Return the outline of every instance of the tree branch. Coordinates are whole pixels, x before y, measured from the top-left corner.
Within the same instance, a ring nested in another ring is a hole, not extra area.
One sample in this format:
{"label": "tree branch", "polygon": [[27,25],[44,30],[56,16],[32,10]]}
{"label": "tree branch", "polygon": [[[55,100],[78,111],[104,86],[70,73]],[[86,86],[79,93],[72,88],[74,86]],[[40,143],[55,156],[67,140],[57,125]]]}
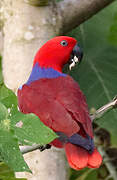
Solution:
{"label": "tree branch", "polygon": [[60,34],[64,34],[68,32],[82,23],[94,15],[108,5],[114,1],[115,0],[64,0],[58,3],[57,4],[58,17],[60,26]]}
{"label": "tree branch", "polygon": [[22,154],[26,154],[26,153],[34,151],[38,149],[40,149],[41,145],[37,144],[36,145],[28,146],[20,146],[20,150]]}
{"label": "tree branch", "polygon": [[0,57],[3,53],[3,33],[0,29]]}
{"label": "tree branch", "polygon": [[117,106],[117,97],[115,97],[112,101],[98,109],[94,114],[90,116],[92,121],[95,119],[99,118],[104,115],[107,111],[113,108],[116,108]]}
{"label": "tree branch", "polygon": [[1,11],[2,7],[2,2],[0,0],[0,11],[1,9],[0,14],[0,55],[2,55],[3,51],[3,22],[2,9]]}

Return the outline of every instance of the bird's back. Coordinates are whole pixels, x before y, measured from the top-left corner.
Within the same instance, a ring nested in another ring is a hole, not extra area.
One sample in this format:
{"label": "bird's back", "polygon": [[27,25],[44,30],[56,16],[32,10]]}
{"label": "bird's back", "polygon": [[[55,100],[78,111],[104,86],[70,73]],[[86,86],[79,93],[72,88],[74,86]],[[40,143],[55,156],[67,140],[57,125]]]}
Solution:
{"label": "bird's back", "polygon": [[40,117],[40,120],[46,125],[51,128],[56,132],[63,132],[67,135],[70,136],[75,133],[76,133],[82,129],[82,133],[84,130],[88,135],[92,137],[93,136],[92,129],[91,121],[89,116],[88,109],[85,98],[78,85],[70,76],[65,76],[67,77],[50,78],[52,79],[47,78],[43,78],[39,80],[34,81],[29,84],[24,84],[21,89],[18,90],[18,101],[20,110],[24,113],[33,113]]}

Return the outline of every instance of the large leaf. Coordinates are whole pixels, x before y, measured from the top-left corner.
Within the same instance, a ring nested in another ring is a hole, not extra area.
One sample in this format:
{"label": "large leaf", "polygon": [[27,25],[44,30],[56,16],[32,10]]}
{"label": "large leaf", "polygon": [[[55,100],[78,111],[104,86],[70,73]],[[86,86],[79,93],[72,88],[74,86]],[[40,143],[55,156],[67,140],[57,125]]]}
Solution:
{"label": "large leaf", "polygon": [[48,5],[49,1],[47,0],[29,0],[28,3],[34,6],[44,6]]}
{"label": "large leaf", "polygon": [[85,169],[78,171],[71,170],[71,174],[72,173],[70,177],[70,180],[98,180],[97,175],[98,177],[98,170],[91,169],[85,168]]}
{"label": "large leaf", "polygon": [[[110,31],[112,24],[114,15],[116,14],[117,10],[117,1],[107,8],[106,8],[100,13],[92,18],[88,21],[82,25],[81,25],[79,29],[73,31],[70,35],[74,36],[82,45],[84,50],[84,56],[82,64],[78,68],[78,65],[71,73],[71,74],[79,83],[81,88],[85,94],[87,98],[87,100],[89,107],[90,108],[94,107],[96,109],[107,103],[112,100],[112,99],[117,93],[117,47],[112,45],[110,41]],[[100,126],[107,129],[111,134],[112,143],[113,145],[117,145],[117,140],[116,136],[117,128],[117,110],[113,110],[108,113],[102,118],[98,119],[97,122]]]}
{"label": "large leaf", "polygon": [[12,92],[13,91],[9,89],[3,84],[1,84],[0,87],[0,102],[1,102],[5,105],[9,112],[9,114],[10,116],[17,112],[18,112],[17,103],[17,99],[16,95]]}
{"label": "large leaf", "polygon": [[84,177],[86,177],[89,171],[89,169],[87,168],[85,168],[79,171],[73,170],[75,169],[70,169],[70,176],[69,180],[78,180],[82,178],[82,180],[83,180]]}
{"label": "large leaf", "polygon": [[8,167],[5,163],[1,162],[0,163],[0,178],[3,177],[14,177],[14,173],[12,169]]}
{"label": "large leaf", "polygon": [[98,180],[97,173],[97,171],[95,170],[89,170],[92,172],[88,173],[88,175],[83,179],[82,178],[77,180],[81,180]]}
{"label": "large leaf", "polygon": [[8,167],[5,163],[1,162],[0,163],[0,180],[27,180],[24,178],[15,178],[15,175],[12,169]]}
{"label": "large leaf", "polygon": [[47,144],[54,140],[54,139],[58,137],[51,129],[44,125],[36,115],[32,114],[24,114],[19,112],[13,116],[11,121],[11,125],[14,130],[17,137],[19,141],[20,142],[24,145],[40,144],[41,145]]}
{"label": "large leaf", "polygon": [[3,121],[7,119],[8,115],[8,111],[6,107],[0,102],[0,127],[1,125],[1,121],[3,125]]}
{"label": "large leaf", "polygon": [[117,45],[117,11],[114,15],[111,27],[110,28],[109,39],[112,44]]}
{"label": "large leaf", "polygon": [[49,143],[56,138],[57,138],[57,135],[50,129],[43,124],[36,115],[32,114],[23,114],[19,112],[11,114],[12,113],[8,111],[7,107],[0,102],[0,160],[4,161],[7,165],[15,171],[17,172],[20,171],[26,171],[30,172],[30,171],[27,165],[24,160],[19,148],[18,140],[23,144],[27,144],[29,145],[36,144],[36,143],[41,145]]}
{"label": "large leaf", "polygon": [[30,172],[30,171],[27,165],[24,161],[23,157],[19,149],[19,147],[17,139],[14,137],[12,132],[10,131],[6,131],[0,128],[0,153],[3,161],[10,167],[15,171],[18,172],[22,171],[26,171]]}
{"label": "large leaf", "polygon": [[4,85],[3,80],[2,71],[2,67],[1,63],[2,65],[1,61],[2,59],[0,56],[0,102],[1,102],[7,107],[9,112],[11,112],[8,114],[12,115],[12,114],[17,112],[18,111],[17,106],[17,99],[16,95],[12,92],[13,91],[9,89]]}
{"label": "large leaf", "polygon": [[10,127],[11,119],[8,118],[13,116],[9,116],[9,113],[6,107],[0,102],[0,160],[4,161],[5,163],[15,171],[26,171],[30,172],[30,171],[27,165],[24,160],[19,148],[19,145],[17,140],[14,136],[14,132],[11,132]]}

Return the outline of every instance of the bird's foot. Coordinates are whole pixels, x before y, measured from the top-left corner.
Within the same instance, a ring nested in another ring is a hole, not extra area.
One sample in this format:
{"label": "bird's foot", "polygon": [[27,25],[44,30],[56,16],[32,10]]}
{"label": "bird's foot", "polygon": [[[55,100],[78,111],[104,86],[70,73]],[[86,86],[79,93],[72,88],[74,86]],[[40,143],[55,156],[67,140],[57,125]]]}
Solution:
{"label": "bird's foot", "polygon": [[51,147],[51,145],[49,144],[45,144],[47,145],[40,146],[39,149],[41,152],[47,149],[50,149]]}

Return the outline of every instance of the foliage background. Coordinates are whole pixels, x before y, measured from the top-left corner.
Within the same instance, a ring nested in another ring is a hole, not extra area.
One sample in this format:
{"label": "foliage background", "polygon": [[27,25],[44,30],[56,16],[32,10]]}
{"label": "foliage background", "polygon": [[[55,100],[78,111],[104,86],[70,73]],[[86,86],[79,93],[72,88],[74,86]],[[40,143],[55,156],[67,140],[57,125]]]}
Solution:
{"label": "foliage background", "polygon": [[[93,108],[92,107],[96,109],[111,101],[117,93],[117,45],[116,47],[117,41],[116,37],[117,9],[117,3],[113,3],[113,4],[102,11],[76,29],[71,32],[70,35],[78,39],[79,40],[84,50],[84,59],[79,69],[78,65],[71,73],[71,74],[78,82],[85,95],[86,95],[89,108]],[[108,113],[102,118],[100,118],[97,122],[100,126],[107,129],[111,134],[112,145],[116,146],[117,144],[116,131],[117,133],[117,110],[114,109],[114,110]]]}
{"label": "foliage background", "polygon": [[[81,65],[74,68],[69,74],[73,76],[76,81],[80,84],[80,86],[87,98],[87,102],[90,110],[93,108],[97,109],[112,100],[112,99],[117,93],[117,2],[113,3],[113,4],[106,8],[86,22],[79,27],[75,29],[71,32],[66,35],[68,35],[76,38],[81,45],[83,49],[84,53],[84,57]],[[105,142],[103,139],[103,144],[109,153],[111,155],[114,148],[114,165],[117,169],[117,155],[116,151],[117,143],[117,134],[116,136],[117,128],[117,110],[115,109],[109,112],[99,119],[95,121],[95,127],[99,127],[104,128],[102,132],[99,128],[98,134],[102,136],[102,140],[105,131],[107,141],[105,146]],[[110,172],[109,172],[106,167],[104,163],[100,168],[96,170],[86,169],[81,171],[77,171],[71,170],[70,173],[70,180],[93,180],[109,179]],[[0,70],[0,101],[2,104],[0,107],[5,106],[5,112],[7,108],[10,108],[13,103],[15,108],[11,108],[12,113],[16,112],[17,101],[15,95],[4,86],[2,74]],[[15,179],[13,171],[11,169],[1,162],[0,165],[0,179],[6,179],[11,180]],[[25,163],[25,165],[28,171],[28,168]],[[110,176],[110,180],[112,179]],[[3,114],[4,117],[4,111]]]}
{"label": "foliage background", "polygon": [[[84,57],[80,67],[76,66],[70,73],[74,78],[79,83],[82,90],[86,96],[90,111],[92,108],[97,109],[109,102],[117,95],[117,1],[111,5],[100,12],[84,23],[79,27],[75,29],[67,35],[75,37],[81,45],[83,49],[84,53]],[[104,114],[104,116],[96,120],[95,119],[95,123],[99,125],[98,127],[105,128],[99,130],[96,134],[100,135],[103,140],[103,144],[111,156],[114,160],[113,163],[117,171],[117,133],[116,135],[117,129],[117,109],[114,109]],[[91,180],[96,179],[94,180],[100,179],[99,180],[108,178],[109,173],[105,166],[106,165],[101,165],[100,169],[94,170],[84,170],[81,172],[74,172],[71,176],[70,180]]]}

